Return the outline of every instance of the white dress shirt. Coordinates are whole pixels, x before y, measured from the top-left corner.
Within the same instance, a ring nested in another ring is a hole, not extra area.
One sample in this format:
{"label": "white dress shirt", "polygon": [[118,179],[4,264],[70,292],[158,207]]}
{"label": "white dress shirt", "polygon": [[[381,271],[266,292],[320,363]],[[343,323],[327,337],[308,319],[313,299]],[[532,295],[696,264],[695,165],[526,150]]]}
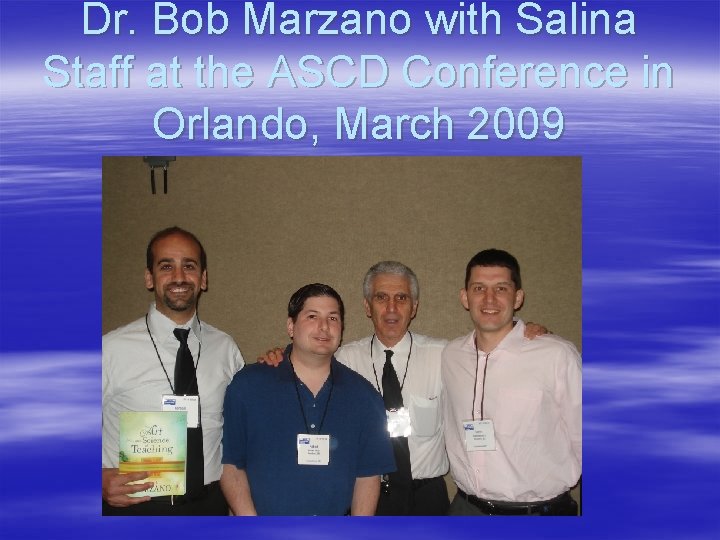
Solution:
{"label": "white dress shirt", "polygon": [[[205,484],[219,480],[221,472],[221,447],[223,418],[222,414],[225,391],[235,373],[244,366],[242,355],[231,337],[194,316],[187,324],[180,326],[158,311],[153,303],[150,307],[147,320],[143,317],[102,337],[102,468],[118,468],[119,411],[160,411],[162,395],[173,393],[170,382],[174,379],[175,360],[179,342],[172,332],[176,328],[190,328],[188,344],[196,364],[203,433],[204,471]],[[152,338],[148,333],[148,325]],[[153,346],[153,339],[157,350]]]}
{"label": "white dress shirt", "polygon": [[[568,490],[579,481],[582,460],[581,359],[573,344],[557,336],[548,334],[529,340],[524,337],[525,325],[519,320],[509,334],[490,353],[475,350],[475,332],[449,343],[442,355],[442,377],[446,398],[444,405],[445,435],[452,475],[460,489],[471,495],[490,500],[524,502],[548,500]],[[493,421],[496,444],[495,451],[467,451],[462,421],[481,420],[481,403],[484,403],[482,419]]]}
{"label": "white dress shirt", "polygon": [[[441,353],[447,341],[408,332],[394,347],[386,347],[376,338],[368,337],[340,347],[336,354],[338,360],[363,376],[377,389],[382,393],[381,385],[386,349],[393,350],[392,362],[401,385],[404,406],[409,409],[412,429],[409,438],[409,445],[412,475],[413,479],[432,478],[446,474],[448,470],[448,461],[445,449],[441,401],[443,397],[440,369]],[[412,352],[409,350],[412,340]]]}

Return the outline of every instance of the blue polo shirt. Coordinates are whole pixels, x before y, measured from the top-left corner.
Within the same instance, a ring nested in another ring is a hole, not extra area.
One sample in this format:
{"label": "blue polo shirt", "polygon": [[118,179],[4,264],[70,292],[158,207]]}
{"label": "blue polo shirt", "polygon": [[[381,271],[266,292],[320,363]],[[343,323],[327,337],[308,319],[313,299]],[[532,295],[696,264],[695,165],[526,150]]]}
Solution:
{"label": "blue polo shirt", "polygon": [[[227,389],[224,407],[223,455],[222,462],[246,471],[254,504],[259,515],[343,515],[350,507],[356,478],[384,474],[395,470],[393,453],[386,425],[386,413],[380,394],[361,376],[332,358],[330,375],[316,397],[295,377],[289,359],[290,346],[278,368],[263,364],[249,365],[236,374]],[[298,465],[297,438],[298,433],[330,434],[330,465]]]}

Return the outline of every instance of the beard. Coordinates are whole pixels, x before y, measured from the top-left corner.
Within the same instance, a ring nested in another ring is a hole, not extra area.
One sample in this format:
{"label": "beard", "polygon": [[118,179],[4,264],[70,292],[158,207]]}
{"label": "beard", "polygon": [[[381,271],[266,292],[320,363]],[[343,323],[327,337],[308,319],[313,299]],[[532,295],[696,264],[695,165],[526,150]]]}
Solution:
{"label": "beard", "polygon": [[[182,312],[195,308],[197,297],[195,293],[195,289],[192,283],[183,282],[170,284],[164,288],[162,301],[164,305],[173,311]],[[180,295],[169,293],[168,290],[176,287],[187,287],[188,291]]]}

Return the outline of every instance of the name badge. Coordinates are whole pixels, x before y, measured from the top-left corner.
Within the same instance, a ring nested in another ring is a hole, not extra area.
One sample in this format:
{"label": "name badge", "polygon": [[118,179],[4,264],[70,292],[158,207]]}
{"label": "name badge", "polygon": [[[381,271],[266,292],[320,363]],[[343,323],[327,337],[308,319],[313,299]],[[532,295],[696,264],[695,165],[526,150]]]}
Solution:
{"label": "name badge", "polygon": [[387,427],[390,437],[409,437],[411,433],[411,420],[408,408],[402,407],[399,409],[386,411],[387,417]]}
{"label": "name badge", "polygon": [[162,411],[183,411],[187,412],[187,428],[197,428],[199,425],[199,396],[188,396],[162,395]]}
{"label": "name badge", "polygon": [[465,434],[465,445],[467,451],[494,451],[496,448],[494,428],[492,420],[468,420],[461,423]]}
{"label": "name badge", "polygon": [[329,465],[329,435],[309,434],[297,434],[297,443],[298,465]]}

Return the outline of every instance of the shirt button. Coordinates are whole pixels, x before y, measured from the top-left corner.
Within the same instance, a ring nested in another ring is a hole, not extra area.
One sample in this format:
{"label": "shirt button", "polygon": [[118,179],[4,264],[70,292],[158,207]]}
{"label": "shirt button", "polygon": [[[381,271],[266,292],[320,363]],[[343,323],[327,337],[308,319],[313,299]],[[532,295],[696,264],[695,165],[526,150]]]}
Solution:
{"label": "shirt button", "polygon": [[311,428],[315,428],[315,424],[311,424],[310,426]]}

